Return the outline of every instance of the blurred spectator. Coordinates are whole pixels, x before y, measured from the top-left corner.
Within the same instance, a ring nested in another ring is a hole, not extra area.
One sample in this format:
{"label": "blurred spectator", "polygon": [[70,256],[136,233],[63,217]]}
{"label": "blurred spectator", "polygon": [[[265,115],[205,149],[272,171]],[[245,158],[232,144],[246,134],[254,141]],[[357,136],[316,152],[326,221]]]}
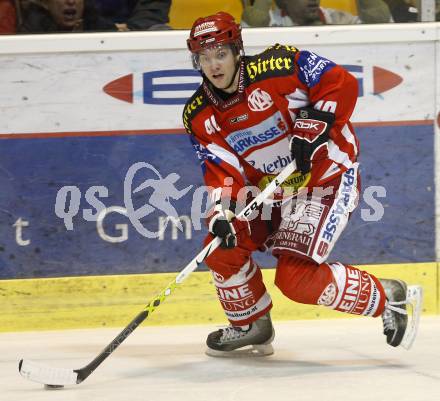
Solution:
{"label": "blurred spectator", "polygon": [[169,13],[171,5],[171,0],[96,0],[96,4],[99,14],[106,19],[111,21],[117,25],[119,30],[156,30],[171,29],[167,24],[169,21]]}
{"label": "blurred spectator", "polygon": [[[144,29],[148,30],[159,29],[171,29],[165,24],[168,20],[168,16],[171,0],[152,1],[146,0],[132,1],[133,9],[117,7],[114,15],[121,14],[116,17],[100,13],[95,0],[26,0],[27,5],[23,6],[22,21],[18,30],[23,33],[77,32],[92,31],[126,31],[134,29]],[[128,6],[131,0],[126,0],[122,2]],[[106,0],[109,4],[114,0]],[[125,9],[128,14],[123,14]]]}
{"label": "blurred spectator", "polygon": [[393,16],[394,22],[417,22],[418,12],[417,8],[411,5],[409,1],[401,0],[384,0],[387,4]]}
{"label": "blurred spectator", "polygon": [[13,0],[0,0],[0,34],[12,34],[16,33],[16,29],[17,15],[15,5]]}
{"label": "blurred spectator", "polygon": [[241,18],[241,26],[263,27],[271,25],[271,11],[273,0],[243,0],[243,12]]}
{"label": "blurred spectator", "polygon": [[392,15],[388,6],[384,0],[357,0],[358,12],[362,23],[383,23],[394,22]]}
{"label": "blurred spectator", "polygon": [[[390,10],[392,15],[395,22],[414,22],[418,21],[418,17],[417,0],[384,0],[387,4]],[[436,0],[436,21],[440,21],[440,0]]]}
{"label": "blurred spectator", "polygon": [[345,11],[320,7],[320,0],[275,0],[275,2],[277,7],[271,12],[271,26],[283,26],[306,25],[342,24],[356,24],[361,22],[359,18]]}
{"label": "blurred spectator", "polygon": [[96,10],[93,0],[29,0],[27,5],[22,8],[22,21],[19,27],[19,32],[24,33],[43,33],[66,32],[97,31],[106,31],[117,30],[115,25],[100,18]]}
{"label": "blurred spectator", "polygon": [[[242,26],[284,26],[307,25],[316,25],[357,24],[363,22],[360,18],[346,11],[322,7],[320,5],[320,0],[275,0],[274,7],[271,0],[245,0],[243,5]],[[358,2],[361,7],[360,13],[365,17],[368,23],[388,22],[392,22],[390,12],[386,4],[381,0],[359,0]]]}

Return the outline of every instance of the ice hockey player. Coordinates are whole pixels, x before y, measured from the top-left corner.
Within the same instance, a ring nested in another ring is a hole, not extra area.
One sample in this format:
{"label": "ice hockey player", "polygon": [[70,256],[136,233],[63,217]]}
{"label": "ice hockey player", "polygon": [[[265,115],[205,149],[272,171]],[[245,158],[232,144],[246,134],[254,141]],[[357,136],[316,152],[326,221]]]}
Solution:
{"label": "ice hockey player", "polygon": [[[407,306],[407,284],[398,280],[380,280],[365,271],[337,262],[327,262],[327,258],[347,223],[350,215],[356,206],[360,185],[357,158],[359,150],[358,140],[349,120],[357,101],[358,85],[356,79],[340,66],[312,52],[277,44],[254,56],[245,56],[240,27],[229,13],[220,13],[195,20],[187,42],[194,65],[202,74],[203,82],[184,107],[183,120],[201,164],[207,186],[212,187],[211,197],[215,206],[208,220],[210,233],[207,241],[218,235],[223,243],[206,261],[212,273],[219,300],[231,325],[209,334],[207,341],[207,354],[215,356],[232,355],[246,350],[264,355],[271,354],[274,331],[270,316],[272,302],[263,282],[260,269],[252,257],[252,253],[271,243],[273,253],[277,258],[275,283],[286,297],[300,303],[325,306],[341,312],[382,318],[387,342],[392,346],[400,345],[408,325]],[[292,160],[296,162],[297,171],[288,179],[290,187],[285,189],[293,198],[287,209],[275,201],[269,219],[261,214],[249,221],[235,218],[236,207],[246,196],[245,187],[250,184],[261,189]]]}

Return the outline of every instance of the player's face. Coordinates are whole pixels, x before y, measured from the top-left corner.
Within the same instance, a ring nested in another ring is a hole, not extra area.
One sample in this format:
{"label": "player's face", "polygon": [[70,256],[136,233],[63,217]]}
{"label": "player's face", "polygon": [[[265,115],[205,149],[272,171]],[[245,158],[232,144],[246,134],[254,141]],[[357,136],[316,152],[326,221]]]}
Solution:
{"label": "player's face", "polygon": [[320,0],[287,0],[284,2],[286,11],[289,16],[295,24],[303,25],[315,23],[320,21],[319,14]]}
{"label": "player's face", "polygon": [[60,28],[70,29],[76,26],[83,17],[84,5],[84,0],[48,0],[49,11],[57,24]]}
{"label": "player's face", "polygon": [[224,90],[228,93],[232,93],[237,89],[238,83],[238,74],[236,74],[233,85],[229,86],[234,77],[237,62],[239,56],[235,55],[231,48],[228,46],[219,46],[203,50],[198,53],[200,66],[203,72],[208,79],[216,88]]}

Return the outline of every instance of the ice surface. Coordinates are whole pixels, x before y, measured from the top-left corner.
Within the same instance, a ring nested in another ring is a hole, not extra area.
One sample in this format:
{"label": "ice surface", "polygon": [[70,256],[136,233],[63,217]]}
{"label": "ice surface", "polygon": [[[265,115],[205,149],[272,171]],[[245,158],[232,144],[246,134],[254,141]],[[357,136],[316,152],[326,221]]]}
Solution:
{"label": "ice surface", "polygon": [[228,359],[207,357],[204,353],[206,336],[215,326],[140,327],[83,383],[56,391],[45,391],[42,385],[23,379],[18,373],[18,362],[22,357],[55,367],[78,369],[90,362],[111,340],[120,329],[106,329],[0,334],[0,401],[215,401],[300,401],[304,400],[317,401],[326,400],[379,401],[436,401],[440,399],[440,316],[422,317],[417,340],[410,351],[386,345],[380,319],[362,318],[334,320],[275,322],[276,336],[274,343],[275,354],[269,357]]}

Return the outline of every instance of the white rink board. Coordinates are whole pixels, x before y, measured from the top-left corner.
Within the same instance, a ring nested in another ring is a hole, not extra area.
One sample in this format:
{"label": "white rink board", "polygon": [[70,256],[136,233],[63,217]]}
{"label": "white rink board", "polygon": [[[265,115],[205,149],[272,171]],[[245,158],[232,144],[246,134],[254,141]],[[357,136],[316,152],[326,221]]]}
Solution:
{"label": "white rink board", "polygon": [[[0,38],[0,135],[11,134],[69,133],[171,130],[182,130],[181,114],[182,105],[164,105],[144,104],[142,97],[143,86],[142,75],[146,72],[175,69],[191,71],[191,64],[185,42],[189,31],[169,31],[165,32],[139,32],[119,33],[4,36]],[[253,54],[277,42],[313,50],[339,63],[363,67],[362,71],[354,74],[358,79],[362,78],[364,96],[360,97],[353,119],[356,123],[405,122],[410,121],[427,122],[436,121],[435,155],[436,161],[435,172],[440,171],[439,151],[440,75],[440,23],[420,23],[416,24],[383,24],[371,25],[248,29],[243,32],[247,53]],[[133,73],[133,104],[110,97],[103,90],[104,84]],[[379,94],[373,95],[373,67],[384,69],[403,78],[401,84]],[[439,179],[436,172],[436,232],[440,233],[440,192]],[[171,81],[154,83],[181,83],[198,81],[196,77],[183,77]],[[437,262],[440,258],[440,235],[436,235]],[[190,91],[177,96],[190,96]]]}
{"label": "white rink board", "polygon": [[[55,35],[52,39],[38,35],[30,39],[19,37],[0,38],[0,101],[2,105],[0,124],[0,134],[75,132],[128,130],[178,129],[183,127],[181,120],[182,105],[143,104],[142,73],[169,70],[192,70],[189,55],[185,45],[186,31],[162,33],[140,33],[117,36],[108,34],[78,35],[75,43],[65,35]],[[306,29],[249,30],[245,32],[245,41],[252,45],[245,50],[253,54],[276,42],[285,43],[312,50],[341,64],[361,67],[362,71],[353,75],[362,79],[364,96],[360,97],[353,121],[360,122],[431,120],[435,118],[435,87],[432,80],[435,75],[436,55],[436,41],[439,24],[424,24],[422,32],[418,24],[403,27],[370,26],[363,30],[358,27],[329,27]],[[133,104],[113,98],[103,91],[103,87],[110,82],[133,73]],[[395,87],[380,94],[373,95],[373,67],[384,69],[400,76],[403,81]],[[197,76],[176,78],[154,78],[153,84],[198,82]],[[156,97],[190,96],[192,91],[176,94],[162,91],[153,93]],[[58,37],[62,37],[66,44],[62,46]],[[152,38],[151,49],[147,49]]]}
{"label": "white rink board", "polygon": [[[80,132],[89,131],[159,129],[183,127],[181,120],[183,106],[168,106],[146,105],[142,103],[142,72],[175,69],[178,64],[182,68],[191,68],[187,52],[181,51],[113,53],[93,53],[8,56],[0,56],[2,66],[0,103],[8,105],[2,113],[3,117],[0,122],[0,134],[11,133],[64,132]],[[102,89],[106,84],[128,74],[134,74],[134,103],[130,104],[114,98],[106,94]]]}

